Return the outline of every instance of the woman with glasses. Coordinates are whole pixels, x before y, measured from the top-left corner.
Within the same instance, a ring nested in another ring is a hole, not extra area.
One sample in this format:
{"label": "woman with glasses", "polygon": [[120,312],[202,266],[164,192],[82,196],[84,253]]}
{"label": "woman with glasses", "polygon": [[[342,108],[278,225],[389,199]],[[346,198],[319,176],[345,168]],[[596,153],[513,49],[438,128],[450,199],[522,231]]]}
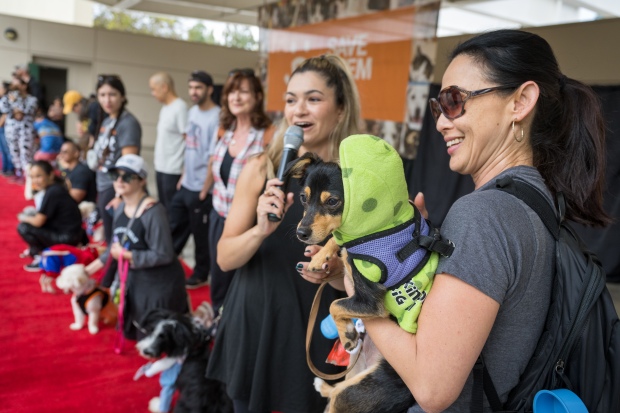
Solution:
{"label": "woman with glasses", "polygon": [[33,191],[44,194],[40,205],[34,215],[19,214],[18,218],[19,222],[17,229],[18,233],[28,245],[29,255],[33,258],[33,262],[23,267],[28,271],[40,271],[41,252],[45,249],[57,244],[66,244],[76,246],[82,241],[84,233],[82,229],[82,218],[76,202],[71,197],[61,178],[56,175],[54,169],[50,163],[44,160],[39,160],[32,163],[29,170]]}
{"label": "woman with glasses", "polygon": [[[218,246],[217,262],[224,271],[236,271],[223,305],[218,334],[206,376],[225,383],[236,413],[250,412],[315,413],[323,412],[326,402],[313,387],[314,377],[306,363],[305,338],[312,301],[318,286],[302,279],[297,272],[304,272],[313,249],[295,239],[295,229],[303,214],[303,206],[293,199],[300,191],[299,180],[291,179],[284,194],[281,187],[284,183],[273,177],[282,158],[285,132],[290,125],[297,125],[304,130],[303,143],[297,154],[313,151],[326,160],[337,159],[340,142],[348,136],[358,132],[360,123],[360,106],[356,85],[344,61],[336,56],[329,55],[307,59],[292,74],[287,87],[283,120],[267,150],[248,160],[237,181],[235,193]],[[333,344],[316,329],[310,356],[320,370],[335,373],[338,368],[325,362]],[[330,302],[343,295],[328,285],[318,312],[319,319],[326,318]],[[277,223],[268,219],[270,213],[282,218]]]}
{"label": "woman with glasses", "polygon": [[[234,271],[223,272],[215,260],[217,253],[217,244],[221,236],[232,201],[241,170],[251,156],[261,152],[272,137],[271,121],[264,111],[264,95],[261,83],[251,69],[232,71],[224,86],[221,103],[220,128],[226,131],[217,143],[212,156],[210,172],[214,180],[212,200],[213,208],[209,217],[209,245],[211,260],[211,298],[214,309],[217,313],[223,302],[233,277]],[[191,277],[186,283],[190,288]]]}
{"label": "woman with glasses", "polygon": [[[502,30],[479,35],[455,47],[443,77],[441,93],[430,102],[437,128],[445,141],[452,171],[472,176],[476,190],[459,199],[451,208],[442,226],[442,234],[455,244],[454,254],[440,259],[433,286],[422,308],[417,335],[408,334],[391,321],[376,319],[364,320],[367,330],[377,347],[404,380],[417,402],[408,412],[437,411],[458,412],[471,411],[474,364],[481,353],[501,403],[505,402],[527,364],[542,333],[550,300],[555,261],[555,241],[536,213],[513,195],[494,189],[497,181],[508,177],[528,183],[544,195],[552,207],[556,194],[561,191],[566,199],[568,219],[587,225],[603,226],[610,221],[602,206],[604,163],[604,125],[599,101],[589,87],[562,74],[549,44],[537,35],[517,30]],[[484,412],[491,411],[486,398],[479,394],[484,401]]]}
{"label": "woman with glasses", "polygon": [[90,168],[96,171],[97,195],[97,207],[103,219],[106,243],[110,244],[112,236],[112,217],[114,210],[120,203],[120,199],[116,198],[113,183],[110,179],[107,172],[122,155],[133,154],[139,154],[141,145],[141,127],[139,122],[125,107],[127,103],[124,84],[117,75],[99,75],[96,89],[97,98],[100,106],[98,133],[91,154],[87,160]]}
{"label": "woman with glasses", "polygon": [[172,247],[172,240],[165,207],[146,193],[147,177],[144,160],[139,155],[129,154],[121,157],[108,171],[108,177],[113,184],[114,189],[122,198],[122,202],[115,211],[113,224],[114,238],[107,251],[85,268],[90,275],[102,269],[108,259],[115,262],[121,258],[129,263],[124,293],[123,333],[127,339],[138,340],[144,336],[134,322],[139,323],[144,315],[151,309],[161,308],[183,313],[188,311],[188,303],[184,284],[184,271]]}

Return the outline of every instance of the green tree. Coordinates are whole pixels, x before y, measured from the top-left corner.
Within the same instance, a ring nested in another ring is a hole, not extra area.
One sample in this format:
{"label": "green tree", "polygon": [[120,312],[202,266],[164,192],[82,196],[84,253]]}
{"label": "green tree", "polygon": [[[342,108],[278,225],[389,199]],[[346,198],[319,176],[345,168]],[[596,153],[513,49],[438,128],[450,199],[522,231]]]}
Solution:
{"label": "green tree", "polygon": [[110,30],[117,30],[126,32],[143,34],[182,40],[182,28],[180,22],[175,18],[151,16],[143,13],[131,13],[109,9],[102,9],[95,15],[94,26]]}
{"label": "green tree", "polygon": [[189,29],[187,35],[188,35],[187,40],[196,42],[200,42],[212,44],[217,44],[214,34],[212,30],[208,30],[207,28],[203,23],[199,22]]}
{"label": "green tree", "polygon": [[233,47],[242,48],[248,50],[258,50],[258,44],[257,40],[253,35],[249,27],[227,24],[223,32],[224,41],[224,45],[229,47]]}

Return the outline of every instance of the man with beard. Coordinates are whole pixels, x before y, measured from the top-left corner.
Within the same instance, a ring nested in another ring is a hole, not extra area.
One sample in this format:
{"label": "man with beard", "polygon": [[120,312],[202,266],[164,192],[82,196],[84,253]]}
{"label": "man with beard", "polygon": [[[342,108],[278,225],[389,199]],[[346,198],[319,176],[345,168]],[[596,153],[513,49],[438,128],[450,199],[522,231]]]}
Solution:
{"label": "man with beard", "polygon": [[214,89],[212,77],[204,71],[195,71],[191,73],[188,84],[190,100],[195,104],[190,109],[188,114],[185,143],[184,168],[182,175],[177,185],[178,190],[171,199],[169,214],[174,248],[177,255],[181,253],[190,235],[193,234],[195,245],[195,267],[192,275],[186,282],[187,288],[196,288],[207,283],[210,265],[210,260],[208,244],[208,224],[207,219],[212,207],[212,201],[209,192],[213,182],[213,178],[208,172],[209,160],[216,143],[220,108],[213,101],[211,97]]}

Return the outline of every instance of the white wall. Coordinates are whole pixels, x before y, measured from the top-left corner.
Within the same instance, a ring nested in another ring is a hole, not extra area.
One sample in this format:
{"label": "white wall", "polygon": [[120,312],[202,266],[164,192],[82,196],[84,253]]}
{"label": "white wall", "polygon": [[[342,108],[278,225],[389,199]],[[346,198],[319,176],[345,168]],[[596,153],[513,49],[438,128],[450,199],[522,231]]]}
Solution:
{"label": "white wall", "polygon": [[[254,67],[258,59],[258,53],[238,49],[165,39],[142,35],[138,35],[8,16],[0,14],[0,34],[6,27],[14,27],[19,33],[15,42],[0,37],[0,79],[9,79],[15,65],[32,62],[42,65],[67,69],[67,88],[77,90],[86,95],[93,92],[98,74],[116,74],[121,76],[125,85],[129,103],[127,107],[140,121],[143,129],[143,145],[147,151],[153,147],[157,120],[161,105],[152,98],[148,86],[148,78],[154,73],[161,70],[169,72],[174,78],[178,94],[189,103],[186,86],[189,73],[197,69],[205,70],[213,76],[215,83],[223,83],[232,67]],[[67,118],[67,134],[73,137],[74,114]]]}
{"label": "white wall", "polygon": [[93,2],[86,0],[0,0],[0,13],[17,17],[39,19],[61,23],[85,26],[93,26]]}

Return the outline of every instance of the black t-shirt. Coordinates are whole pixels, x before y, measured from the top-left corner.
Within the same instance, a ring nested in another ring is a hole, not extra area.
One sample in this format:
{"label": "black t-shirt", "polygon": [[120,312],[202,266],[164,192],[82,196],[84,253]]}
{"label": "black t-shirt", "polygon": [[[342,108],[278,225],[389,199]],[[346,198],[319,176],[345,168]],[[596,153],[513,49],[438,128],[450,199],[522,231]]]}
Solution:
{"label": "black t-shirt", "polygon": [[79,162],[73,170],[67,171],[66,179],[70,180],[71,188],[78,189],[86,191],[86,195],[83,201],[95,202],[97,193],[96,184],[96,174],[85,165],[83,163]]}
{"label": "black t-shirt", "polygon": [[75,234],[81,231],[82,220],[80,212],[77,204],[69,194],[66,188],[59,184],[53,184],[47,188],[41,204],[39,212],[45,215],[47,218],[43,228],[65,234]]}

